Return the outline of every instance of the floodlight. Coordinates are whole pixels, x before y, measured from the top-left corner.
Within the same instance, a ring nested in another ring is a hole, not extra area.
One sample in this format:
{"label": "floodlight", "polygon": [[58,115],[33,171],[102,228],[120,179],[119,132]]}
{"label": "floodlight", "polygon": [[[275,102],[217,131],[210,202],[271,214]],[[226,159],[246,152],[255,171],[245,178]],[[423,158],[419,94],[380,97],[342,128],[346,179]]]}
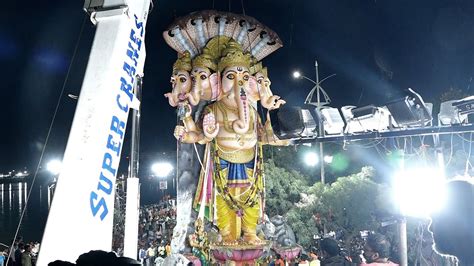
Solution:
{"label": "floodlight", "polygon": [[420,95],[411,89],[406,90],[408,95],[404,97],[390,102],[386,104],[386,106],[392,116],[394,120],[399,126],[404,127],[409,127],[424,126],[431,123],[432,119],[431,113]]}
{"label": "floodlight", "polygon": [[324,130],[327,135],[339,135],[343,133],[345,124],[343,119],[337,108],[328,107],[324,107],[321,109],[321,113],[323,117]]}
{"label": "floodlight", "polygon": [[272,110],[269,112],[271,125],[276,136],[280,139],[312,138],[317,137],[317,127],[320,115],[314,107],[315,106],[292,106],[284,105],[278,109]]}
{"label": "floodlight", "polygon": [[306,154],[305,152],[304,160],[307,165],[311,167],[313,167],[317,165],[319,161],[319,159],[316,153],[314,152],[307,152]]}
{"label": "floodlight", "polygon": [[469,96],[455,102],[453,102],[453,106],[455,106],[460,114],[462,115],[466,115],[474,113],[474,96]]}
{"label": "floodlight", "polygon": [[53,160],[49,162],[48,162],[47,166],[47,170],[50,172],[54,175],[58,175],[61,171],[62,166],[62,162],[58,160]]}
{"label": "floodlight", "polygon": [[461,114],[458,109],[454,105],[454,103],[458,103],[460,101],[456,100],[449,100],[451,101],[442,102],[440,106],[440,111],[438,115],[438,125],[441,126],[448,126],[457,124],[461,124],[465,122],[467,122],[468,116],[467,114]]}
{"label": "floodlight", "polygon": [[443,207],[445,196],[444,188],[445,180],[443,173],[440,169],[422,168],[417,169],[411,169],[399,172],[394,176],[393,185],[393,195],[395,200],[399,205],[401,213],[406,216],[419,217],[427,217],[432,213]]}
{"label": "floodlight", "polygon": [[333,156],[327,155],[325,155],[324,158],[324,162],[328,164],[331,164],[333,160]]}
{"label": "floodlight", "polygon": [[170,163],[166,162],[159,162],[152,165],[152,170],[154,174],[158,177],[165,177],[169,175],[173,169],[173,167]]}
{"label": "floodlight", "polygon": [[297,79],[299,79],[301,77],[301,73],[298,71],[294,71],[293,73],[293,77]]}
{"label": "floodlight", "polygon": [[390,112],[384,107],[376,107],[372,105],[362,107],[358,108],[354,106],[344,106],[340,109],[346,121],[346,126],[344,130],[345,133],[359,133],[375,131],[382,131],[388,129],[393,121],[391,121]]}

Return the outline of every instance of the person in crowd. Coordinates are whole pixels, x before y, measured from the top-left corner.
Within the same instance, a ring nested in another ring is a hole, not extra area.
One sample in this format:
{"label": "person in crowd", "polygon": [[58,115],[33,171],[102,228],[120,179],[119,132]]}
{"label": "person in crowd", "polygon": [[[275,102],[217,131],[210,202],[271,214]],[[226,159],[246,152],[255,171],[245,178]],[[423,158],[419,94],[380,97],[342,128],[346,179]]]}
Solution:
{"label": "person in crowd", "polygon": [[399,265],[394,263],[389,260],[390,255],[391,245],[388,239],[384,235],[376,233],[373,233],[368,235],[366,242],[364,246],[364,251],[363,255],[367,263],[362,263],[361,266],[369,265],[372,266],[394,266]]}
{"label": "person in crowd", "polygon": [[152,266],[150,265],[154,264],[156,253],[156,246],[154,244],[150,244],[152,245],[147,249],[147,254],[146,265],[148,266]]}
{"label": "person in crowd", "polygon": [[138,258],[141,263],[144,264],[144,261],[146,257],[146,251],[143,246],[144,245],[140,245],[140,248],[138,254]]}
{"label": "person in crowd", "polygon": [[61,261],[59,260],[49,263],[48,266],[69,266],[73,265],[84,266],[122,266],[143,265],[138,261],[130,258],[124,257],[119,257],[113,252],[108,252],[100,250],[92,250],[79,256],[75,264],[70,262]]}
{"label": "person in crowd", "polygon": [[278,255],[277,253],[276,258],[274,265],[277,266],[285,266],[285,262],[279,254]]}
{"label": "person in crowd", "polygon": [[312,266],[320,266],[320,262],[317,255],[315,251],[311,251],[309,257],[310,257],[310,261],[309,265]]}
{"label": "person in crowd", "polygon": [[447,183],[445,189],[446,193],[445,196],[446,200],[442,209],[432,215],[431,219],[430,230],[433,234],[435,248],[438,252],[455,256],[458,258],[460,266],[469,265],[474,265],[474,186],[471,182],[464,180],[454,180]]}
{"label": "person in crowd", "polygon": [[6,255],[3,250],[1,251],[0,252],[0,266],[4,266],[5,260],[6,260],[6,256],[4,255]]}
{"label": "person in crowd", "polygon": [[300,255],[299,261],[297,265],[300,266],[309,266],[310,264],[309,260],[309,256],[307,254],[303,253],[302,255],[301,253],[301,257]]}
{"label": "person in crowd", "polygon": [[17,247],[14,253],[14,265],[17,266],[22,266],[21,260],[21,256],[24,251],[24,244],[23,242],[19,242]]}
{"label": "person in crowd", "polygon": [[7,258],[8,266],[16,265],[16,260],[15,255],[16,251],[18,248],[18,241],[16,240],[12,240],[13,244],[11,248],[9,249],[8,253]]}
{"label": "person in crowd", "polygon": [[25,246],[24,250],[21,255],[21,265],[24,266],[32,266],[31,251],[31,246],[29,244],[25,245]]}
{"label": "person in crowd", "polygon": [[346,258],[340,255],[341,251],[337,241],[331,238],[324,238],[321,242],[320,244],[321,252],[323,258],[320,265],[323,266],[348,266],[353,265]]}
{"label": "person in crowd", "polygon": [[166,256],[170,256],[171,254],[171,247],[169,242],[168,241],[165,247],[166,255]]}
{"label": "person in crowd", "polygon": [[158,256],[162,257],[160,258],[165,258],[166,256],[166,250],[164,245],[163,247],[163,243],[159,243],[161,244],[159,245],[157,250]]}

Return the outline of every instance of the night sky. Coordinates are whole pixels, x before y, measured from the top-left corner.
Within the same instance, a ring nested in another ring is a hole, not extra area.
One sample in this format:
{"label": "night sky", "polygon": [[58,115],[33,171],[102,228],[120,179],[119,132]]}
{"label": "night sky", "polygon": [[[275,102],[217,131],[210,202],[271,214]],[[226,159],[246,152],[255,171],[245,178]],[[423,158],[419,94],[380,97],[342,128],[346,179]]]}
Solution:
{"label": "night sky", "polygon": [[[453,0],[439,1],[388,0],[306,1],[299,0],[283,1],[245,1],[223,0],[175,1],[156,1],[146,27],[146,45],[147,53],[143,93],[141,138],[142,166],[145,166],[162,152],[173,151],[177,145],[172,134],[176,120],[175,112],[162,95],[170,90],[169,77],[176,54],[163,40],[162,33],[175,18],[197,10],[214,9],[252,16],[275,31],[285,46],[264,59],[264,65],[268,66],[273,92],[283,97],[290,104],[301,104],[313,85],[305,80],[293,80],[290,74],[297,68],[310,78],[314,78],[314,60],[319,60],[320,78],[337,73],[322,85],[333,100],[332,106],[380,104],[400,95],[405,88],[414,88],[429,102],[437,102],[442,92],[451,87],[462,89],[467,94],[473,94],[469,90],[474,70],[474,2]],[[2,108],[0,142],[0,173],[25,167],[34,171],[39,160],[58,100],[59,108],[44,155],[44,163],[51,158],[61,158],[64,151],[76,103],[68,94],[79,94],[95,29],[82,9],[83,1],[4,1],[0,17],[0,48]],[[65,86],[63,97],[59,98],[64,82]]]}

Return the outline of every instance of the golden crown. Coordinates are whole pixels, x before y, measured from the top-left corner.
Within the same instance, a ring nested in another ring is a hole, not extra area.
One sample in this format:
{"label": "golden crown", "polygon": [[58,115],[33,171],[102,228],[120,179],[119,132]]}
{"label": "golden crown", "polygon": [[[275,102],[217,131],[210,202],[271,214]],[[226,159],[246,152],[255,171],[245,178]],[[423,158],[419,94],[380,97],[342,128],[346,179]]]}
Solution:
{"label": "golden crown", "polygon": [[214,60],[209,54],[204,53],[196,57],[192,60],[192,66],[195,67],[207,68],[213,71],[216,71],[217,69],[217,65]]}
{"label": "golden crown", "polygon": [[254,75],[262,70],[262,66],[263,67],[261,62],[260,62],[253,64],[252,65],[253,61],[251,64],[252,64],[249,69],[250,74],[253,75]]}
{"label": "golden crown", "polygon": [[230,40],[227,44],[225,48],[222,53],[222,56],[218,64],[218,69],[221,73],[225,68],[235,66],[242,66],[248,68],[250,67],[251,58],[250,54],[243,53],[241,45],[234,40]]}
{"label": "golden crown", "polygon": [[222,55],[222,53],[226,47],[231,38],[226,36],[217,36],[208,41],[206,45],[203,50],[203,54],[207,54],[208,55],[215,60],[218,60]]}
{"label": "golden crown", "polygon": [[187,51],[186,51],[183,53],[178,55],[178,58],[173,65],[173,71],[178,70],[191,71],[192,67],[191,62],[191,56],[189,52]]}

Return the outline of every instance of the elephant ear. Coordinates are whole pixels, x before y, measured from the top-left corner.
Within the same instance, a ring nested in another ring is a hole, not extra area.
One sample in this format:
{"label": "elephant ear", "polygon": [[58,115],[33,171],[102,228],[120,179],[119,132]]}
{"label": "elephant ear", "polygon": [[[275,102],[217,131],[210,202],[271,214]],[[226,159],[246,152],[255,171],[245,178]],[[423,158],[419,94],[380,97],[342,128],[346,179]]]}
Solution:
{"label": "elephant ear", "polygon": [[255,102],[256,102],[260,100],[260,97],[258,85],[256,78],[254,76],[250,76],[249,83],[249,89],[248,93],[251,99]]}
{"label": "elephant ear", "polygon": [[209,95],[209,99],[204,99],[206,100],[210,100],[214,101],[218,99],[221,94],[220,78],[218,74],[216,73],[214,73],[209,76],[210,87],[211,89],[210,93],[205,93],[205,95]]}

